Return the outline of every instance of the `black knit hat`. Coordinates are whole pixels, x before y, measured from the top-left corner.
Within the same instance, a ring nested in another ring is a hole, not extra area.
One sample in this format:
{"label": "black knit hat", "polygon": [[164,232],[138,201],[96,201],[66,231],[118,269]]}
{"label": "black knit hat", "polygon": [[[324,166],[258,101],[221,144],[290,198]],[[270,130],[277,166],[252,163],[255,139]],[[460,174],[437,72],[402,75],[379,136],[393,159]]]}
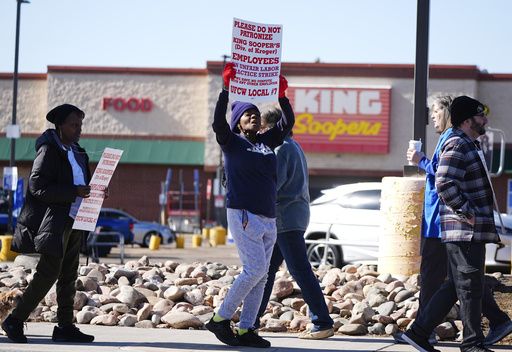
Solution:
{"label": "black knit hat", "polygon": [[467,96],[460,96],[455,98],[450,106],[451,120],[452,125],[456,127],[460,126],[465,120],[478,114],[484,112],[485,108],[483,104],[476,100]]}
{"label": "black knit hat", "polygon": [[46,118],[49,122],[53,123],[57,126],[61,125],[64,121],[72,112],[76,112],[78,116],[85,118],[85,113],[77,107],[70,104],[64,104],[54,108],[49,112],[47,113]]}

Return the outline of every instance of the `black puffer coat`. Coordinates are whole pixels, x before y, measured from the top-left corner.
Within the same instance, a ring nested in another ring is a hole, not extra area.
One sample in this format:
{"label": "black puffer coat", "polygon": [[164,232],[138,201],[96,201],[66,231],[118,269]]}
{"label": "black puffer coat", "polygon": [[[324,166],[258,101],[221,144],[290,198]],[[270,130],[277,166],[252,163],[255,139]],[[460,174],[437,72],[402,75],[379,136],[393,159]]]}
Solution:
{"label": "black puffer coat", "polygon": [[[63,257],[63,235],[66,223],[69,217],[71,205],[76,199],[77,188],[74,184],[72,167],[68,159],[67,152],[63,150],[57,141],[58,137],[53,129],[47,129],[36,141],[36,155],[29,178],[26,197],[17,222],[10,250],[20,253],[37,253],[53,255],[59,257]],[[90,181],[91,176],[88,164],[88,157],[84,149],[76,143],[71,144],[76,161],[82,168],[86,184]]]}

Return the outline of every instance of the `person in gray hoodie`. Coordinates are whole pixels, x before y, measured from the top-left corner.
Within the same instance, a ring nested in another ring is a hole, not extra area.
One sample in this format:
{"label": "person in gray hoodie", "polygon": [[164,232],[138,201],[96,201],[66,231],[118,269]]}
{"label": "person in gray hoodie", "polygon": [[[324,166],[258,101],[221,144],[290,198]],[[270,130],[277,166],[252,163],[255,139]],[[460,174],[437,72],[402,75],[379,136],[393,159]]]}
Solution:
{"label": "person in gray hoodie", "polygon": [[[290,131],[283,144],[275,149],[278,167],[277,178],[277,215],[276,219],[277,233],[277,240],[273,250],[266,284],[262,301],[256,319],[255,328],[260,328],[260,318],[265,312],[273,287],[276,274],[284,259],[291,274],[301,289],[302,295],[309,308],[311,318],[314,325],[313,329],[300,333],[298,337],[304,339],[323,339],[334,335],[333,323],[328,310],[322,290],[308,260],[304,237],[304,233],[309,223],[310,213],[309,204],[308,169],[305,156],[299,144],[292,139],[293,131]],[[281,118],[282,112],[276,107],[262,113],[262,122],[260,133],[264,133],[268,129],[272,128]]]}

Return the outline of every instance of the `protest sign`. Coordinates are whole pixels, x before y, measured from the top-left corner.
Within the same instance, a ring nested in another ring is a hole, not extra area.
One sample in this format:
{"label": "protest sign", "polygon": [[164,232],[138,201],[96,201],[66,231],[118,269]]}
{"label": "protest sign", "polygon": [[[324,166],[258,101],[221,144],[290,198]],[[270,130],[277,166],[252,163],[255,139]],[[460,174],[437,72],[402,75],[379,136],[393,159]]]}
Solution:
{"label": "protest sign", "polygon": [[88,231],[92,231],[95,229],[98,218],[104,199],[104,189],[108,186],[119,160],[124,150],[105,148],[102,156],[91,179],[90,184],[91,189],[89,198],[84,198],[82,201],[73,225],[73,229],[79,229]]}
{"label": "protest sign", "polygon": [[16,191],[18,176],[18,171],[17,167],[4,167],[3,172],[3,186],[4,190],[15,191]]}
{"label": "protest sign", "polygon": [[256,23],[234,18],[233,23],[232,58],[231,62],[235,65],[236,77],[230,83],[229,91],[231,100],[250,102],[266,102],[278,100],[279,79],[281,62],[282,35],[283,29],[282,25],[273,25]]}

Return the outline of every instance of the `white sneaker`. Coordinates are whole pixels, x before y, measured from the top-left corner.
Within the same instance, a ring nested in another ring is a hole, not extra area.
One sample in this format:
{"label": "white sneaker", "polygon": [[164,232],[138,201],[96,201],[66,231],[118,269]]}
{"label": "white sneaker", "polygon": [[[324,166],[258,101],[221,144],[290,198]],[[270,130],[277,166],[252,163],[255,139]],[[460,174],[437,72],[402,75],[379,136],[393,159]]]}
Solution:
{"label": "white sneaker", "polygon": [[[401,333],[397,333],[393,335],[394,340],[398,343],[400,344],[404,344],[408,343],[408,342],[404,340],[402,331]],[[428,340],[431,345],[434,345],[438,343],[435,332],[434,333],[433,331]]]}
{"label": "white sneaker", "polygon": [[312,332],[314,331],[309,330],[298,334],[298,338],[301,339],[308,339],[317,340],[326,338],[330,337],[334,335],[334,331],[332,327],[331,329],[321,330]]}

